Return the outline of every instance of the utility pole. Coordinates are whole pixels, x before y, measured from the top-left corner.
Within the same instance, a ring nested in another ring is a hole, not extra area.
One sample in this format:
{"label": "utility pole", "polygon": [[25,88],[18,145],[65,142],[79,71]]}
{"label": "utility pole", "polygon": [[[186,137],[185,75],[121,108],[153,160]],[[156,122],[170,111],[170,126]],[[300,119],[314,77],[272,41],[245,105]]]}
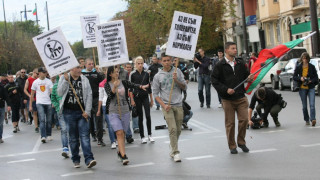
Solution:
{"label": "utility pole", "polygon": [[319,51],[319,29],[318,25],[317,10],[317,5],[316,0],[309,0],[310,11],[311,21],[311,26],[312,32],[316,31],[316,35],[315,35],[311,37],[312,47],[312,55],[313,57],[320,56]]}
{"label": "utility pole", "polygon": [[38,21],[41,21],[39,20],[38,19],[38,13],[37,8],[37,4],[35,3],[36,17],[36,22],[38,26]]}
{"label": "utility pole", "polygon": [[49,22],[48,9],[47,0],[46,2],[46,6],[47,20],[47,24],[48,32],[50,30],[49,26]]}
{"label": "utility pole", "polygon": [[20,11],[20,12],[24,12],[25,18],[26,22],[27,20],[27,12],[33,12],[30,10],[27,11],[26,9],[26,5],[24,5],[25,9],[24,7],[24,11]]}
{"label": "utility pole", "polygon": [[5,32],[5,37],[7,37],[7,29],[6,18],[5,11],[4,0],[1,2],[3,2],[3,6],[4,18]]}
{"label": "utility pole", "polygon": [[246,21],[244,4],[244,0],[240,0],[241,4],[242,18],[243,34],[244,48],[244,52],[246,59],[248,56],[248,43],[247,39],[248,41],[247,34]]}

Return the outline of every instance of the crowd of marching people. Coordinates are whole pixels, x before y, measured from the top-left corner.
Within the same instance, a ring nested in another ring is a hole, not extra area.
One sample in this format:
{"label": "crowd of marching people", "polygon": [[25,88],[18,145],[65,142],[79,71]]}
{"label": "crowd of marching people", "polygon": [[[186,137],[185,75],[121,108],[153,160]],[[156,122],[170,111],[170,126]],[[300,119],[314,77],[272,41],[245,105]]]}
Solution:
{"label": "crowd of marching people", "polygon": [[[106,146],[103,136],[108,131],[111,149],[117,149],[117,156],[125,166],[130,162],[125,149],[125,142],[130,143],[134,142],[133,133],[140,134],[140,144],[155,143],[152,133],[152,118],[149,111],[155,105],[157,110],[161,109],[168,126],[171,150],[170,155],[175,162],[181,162],[180,153],[178,146],[178,142],[182,127],[188,128],[187,122],[193,115],[191,108],[186,101],[188,79],[181,68],[174,68],[174,63],[180,59],[163,54],[161,58],[152,57],[152,65],[148,67],[141,56],[135,58],[133,67],[131,63],[105,68],[96,68],[93,59],[78,58],[79,65],[68,72],[55,77],[50,77],[45,67],[36,68],[27,75],[27,70],[21,69],[14,78],[12,74],[1,76],[0,91],[0,143],[4,142],[2,138],[4,121],[7,125],[10,118],[13,126],[13,133],[20,133],[19,123],[27,123],[34,126],[35,133],[39,133],[41,143],[48,143],[53,140],[52,135],[52,129],[55,125],[61,132],[62,156],[68,159],[70,155],[75,168],[80,168],[79,146],[81,146],[86,165],[89,169],[97,164],[91,149],[91,141],[96,142],[98,146]],[[256,108],[262,119],[264,127],[268,127],[268,112],[272,116],[276,126],[281,126],[277,116],[286,104],[282,97],[274,91],[264,87],[259,88],[254,94],[249,105],[243,85],[236,89],[232,89],[243,80],[252,81],[253,77],[243,62],[235,58],[237,53],[236,44],[231,42],[226,42],[224,51],[218,51],[219,58],[213,62],[205,56],[203,49],[199,49],[199,54],[194,60],[195,66],[199,68],[199,82],[198,93],[201,108],[205,102],[208,109],[211,104],[210,87],[212,83],[218,93],[219,99],[219,106],[223,107],[225,114],[225,122],[228,144],[231,154],[238,154],[237,146],[245,152],[249,152],[245,140],[247,125],[253,125],[251,117],[253,109]],[[294,79],[299,83],[301,100],[303,104],[303,114],[307,126],[311,122],[313,126],[316,124],[314,102],[314,85],[318,83],[317,74],[312,64],[309,63],[310,59],[309,55],[304,53],[301,57],[301,62],[294,75]],[[238,137],[236,143],[235,136],[235,112],[238,117]],[[307,97],[309,97],[311,114],[310,118],[307,109]],[[203,85],[206,90],[206,96],[203,95]],[[107,131],[103,128],[106,123]],[[260,112],[264,108],[264,115]]]}

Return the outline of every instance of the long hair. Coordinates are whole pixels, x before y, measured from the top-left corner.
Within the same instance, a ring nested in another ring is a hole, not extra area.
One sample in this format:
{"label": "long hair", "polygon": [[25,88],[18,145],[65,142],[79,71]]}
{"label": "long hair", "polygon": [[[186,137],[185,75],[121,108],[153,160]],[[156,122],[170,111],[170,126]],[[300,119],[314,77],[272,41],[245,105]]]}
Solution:
{"label": "long hair", "polygon": [[311,58],[310,57],[310,56],[307,52],[303,52],[301,55],[300,59],[299,60],[302,64],[303,60],[301,59],[306,58],[308,62],[309,63]]}
{"label": "long hair", "polygon": [[112,78],[110,75],[114,72],[115,68],[112,66],[111,65],[108,69],[107,74],[107,82],[109,82],[113,79]]}

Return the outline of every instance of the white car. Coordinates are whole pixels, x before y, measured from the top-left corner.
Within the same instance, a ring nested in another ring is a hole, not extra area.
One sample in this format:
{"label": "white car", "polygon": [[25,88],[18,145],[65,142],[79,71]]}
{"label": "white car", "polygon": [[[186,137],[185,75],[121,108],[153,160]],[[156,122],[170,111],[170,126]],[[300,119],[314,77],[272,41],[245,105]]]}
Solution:
{"label": "white car", "polygon": [[[319,80],[320,80],[320,58],[314,58],[310,60],[310,63],[314,65],[316,69]],[[318,86],[317,84],[315,88],[316,94],[318,94],[319,96],[320,88],[319,83]]]}

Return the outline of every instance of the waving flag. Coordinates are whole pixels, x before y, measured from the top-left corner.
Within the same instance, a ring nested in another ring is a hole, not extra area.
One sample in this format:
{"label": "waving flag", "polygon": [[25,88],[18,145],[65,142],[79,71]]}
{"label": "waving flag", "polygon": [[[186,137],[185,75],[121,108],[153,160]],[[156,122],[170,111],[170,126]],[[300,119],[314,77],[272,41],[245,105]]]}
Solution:
{"label": "waving flag", "polygon": [[[257,60],[256,61],[253,65],[250,73],[253,74],[255,73],[253,82],[249,82],[246,87],[246,92],[247,94],[251,94],[252,90],[256,87],[271,68],[290,50],[308,38],[315,34],[315,31],[307,36],[303,37],[302,38],[279,45],[271,49],[263,49],[260,53]],[[265,67],[260,68],[262,63],[264,63]]]}
{"label": "waving flag", "polygon": [[37,15],[37,10],[36,7],[33,11],[33,15]]}

